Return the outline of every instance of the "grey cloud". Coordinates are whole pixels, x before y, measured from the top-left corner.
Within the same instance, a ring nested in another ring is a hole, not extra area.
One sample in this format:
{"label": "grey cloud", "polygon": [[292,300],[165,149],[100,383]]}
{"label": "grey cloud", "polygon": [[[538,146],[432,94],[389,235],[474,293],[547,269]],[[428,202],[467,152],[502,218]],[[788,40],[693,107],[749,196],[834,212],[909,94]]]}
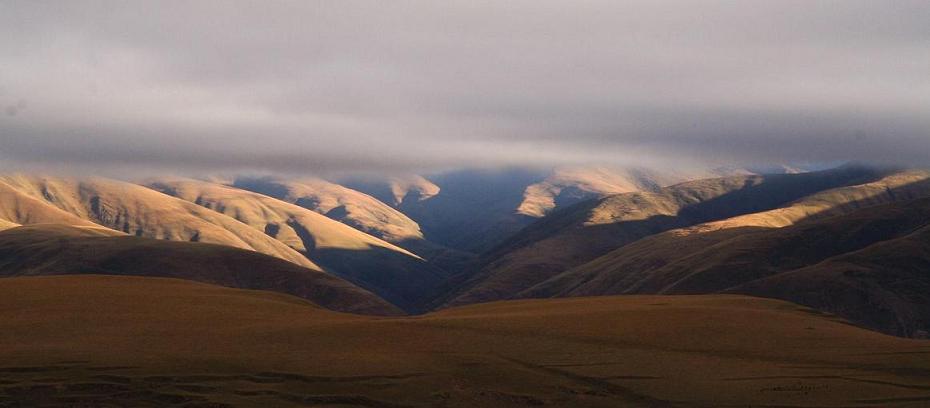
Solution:
{"label": "grey cloud", "polygon": [[923,1],[769,1],[397,2],[201,2],[0,1],[0,158],[6,167],[29,166],[119,171],[130,168],[158,171],[268,171],[279,172],[416,171],[459,166],[534,165],[591,162],[645,165],[842,161],[853,160],[925,165],[930,154],[930,31],[930,4]]}

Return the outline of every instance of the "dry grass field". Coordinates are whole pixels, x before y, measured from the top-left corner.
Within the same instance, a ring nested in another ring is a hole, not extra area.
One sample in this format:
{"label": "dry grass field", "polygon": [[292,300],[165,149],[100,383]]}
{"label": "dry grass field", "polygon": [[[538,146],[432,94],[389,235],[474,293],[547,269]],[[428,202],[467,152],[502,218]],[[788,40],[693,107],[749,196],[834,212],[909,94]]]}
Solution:
{"label": "dry grass field", "polygon": [[731,295],[606,297],[511,301],[461,307],[416,317],[365,317],[328,311],[291,296],[267,292],[233,289],[173,279],[84,275],[0,279],[0,406],[248,406],[415,407],[419,406],[764,407],[917,407],[930,405],[930,342],[897,338],[860,329],[828,316],[785,302]]}

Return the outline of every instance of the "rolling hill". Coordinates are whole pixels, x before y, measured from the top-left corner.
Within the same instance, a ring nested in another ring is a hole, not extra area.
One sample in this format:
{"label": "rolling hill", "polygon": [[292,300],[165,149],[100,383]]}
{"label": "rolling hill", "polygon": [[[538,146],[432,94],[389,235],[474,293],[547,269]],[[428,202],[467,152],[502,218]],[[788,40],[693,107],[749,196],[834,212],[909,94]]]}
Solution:
{"label": "rolling hill", "polygon": [[[521,293],[518,297],[582,296],[618,294],[668,294],[715,293],[785,272],[820,263],[833,257],[860,250],[885,241],[893,242],[926,226],[930,217],[930,198],[918,198],[930,196],[930,173],[923,171],[902,171],[870,183],[828,190],[804,198],[781,208],[665,232],[642,239],[549,279]],[[773,291],[770,295],[817,307],[835,304],[825,309],[868,327],[899,335],[914,335],[919,325],[913,316],[901,315],[896,310],[885,309],[874,313],[852,312],[854,302],[847,305],[845,311],[836,305],[843,301],[824,294],[821,303],[802,301],[783,292]],[[903,256],[912,253],[904,243],[899,251]],[[925,300],[911,297],[917,305]],[[919,285],[920,279],[912,277],[914,284]],[[875,306],[878,301],[867,301],[869,305]],[[751,294],[766,295],[758,290]]]}
{"label": "rolling hill", "polygon": [[136,237],[98,228],[76,227],[54,224],[37,224],[0,231],[0,277],[19,276],[89,274],[126,275],[179,278],[237,288],[269,290],[293,295],[330,309],[348,312],[378,314],[401,314],[400,310],[371,293],[318,269],[308,269],[280,259],[259,253],[227,246],[202,243],[176,242]]}
{"label": "rolling hill", "polygon": [[288,295],[233,289],[173,279],[106,276],[60,276],[0,279],[0,404],[15,406],[96,405],[127,406],[299,406],[458,407],[493,406],[676,407],[813,406],[906,407],[927,403],[930,342],[889,337],[854,327],[828,316],[786,302],[738,296],[636,296],[512,301],[469,306],[411,318],[379,318],[333,313]]}
{"label": "rolling hill", "polygon": [[[732,288],[727,291],[789,300],[849,318],[858,325],[894,335],[925,338],[930,337],[930,260],[930,222],[925,222],[922,228],[904,236],[875,243],[859,250],[831,257],[821,262],[754,280]],[[930,211],[924,211],[922,215],[924,220],[930,215]],[[921,204],[927,209],[928,204],[925,199]]]}
{"label": "rolling hill", "polygon": [[25,225],[41,223],[53,223],[89,227],[97,226],[101,228],[106,228],[74,215],[52,205],[40,198],[36,198],[5,182],[0,179],[0,230]]}
{"label": "rolling hill", "polygon": [[237,178],[232,186],[266,195],[319,213],[389,242],[400,243],[409,240],[419,240],[424,238],[418,224],[407,216],[384,203],[368,195],[328,181],[316,178],[291,179],[263,178]]}
{"label": "rolling hill", "polygon": [[316,251],[331,248],[361,251],[377,247],[393,251],[412,257],[416,255],[394,245],[357,230],[314,211],[257,193],[211,182],[184,178],[167,178],[146,181],[144,185],[157,191],[185,200],[230,216],[283,242],[296,250],[311,255]]}
{"label": "rolling hill", "polygon": [[[257,251],[280,258],[305,267],[319,268],[308,259],[286,245],[230,217],[194,204],[132,183],[102,178],[89,178],[85,179],[20,175],[0,176],[0,188],[9,196],[20,197],[18,203],[28,204],[29,211],[55,215],[36,219],[41,222],[50,222],[74,225],[86,225],[95,224],[136,236],[176,241],[191,241],[212,243]],[[16,222],[21,224],[28,220],[20,218]],[[28,202],[23,197],[32,198]]]}
{"label": "rolling hill", "polygon": [[589,200],[554,213],[527,227],[497,247],[486,253],[482,268],[448,297],[448,305],[455,305],[509,298],[554,276],[642,238],[669,230],[773,209],[818,192],[844,186],[863,184],[879,180],[893,171],[856,166],[847,166],[838,169],[800,174],[757,175],[698,180],[663,188],[656,192],[641,192],[620,194],[597,200]]}
{"label": "rolling hill", "polygon": [[437,287],[443,283],[446,273],[413,253],[308,209],[257,193],[210,182],[188,179],[173,178],[147,181],[146,185],[153,189],[225,214],[288,245],[328,271],[376,293],[388,300],[408,310],[418,311],[421,303],[433,295]]}
{"label": "rolling hill", "polygon": [[[524,294],[533,297],[616,294],[633,292],[658,293],[667,288],[658,283],[648,284],[640,280],[648,276],[662,275],[656,271],[676,269],[682,272],[670,274],[668,280],[673,282],[700,269],[699,261],[718,260],[727,255],[719,252],[724,248],[732,248],[744,258],[764,256],[747,246],[744,250],[735,250],[742,245],[768,245],[763,241],[785,236],[789,240],[807,239],[806,234],[824,237],[835,232],[814,226],[837,224],[844,222],[863,222],[867,219],[892,220],[910,215],[919,217],[907,223],[919,222],[920,211],[919,202],[911,203],[907,201],[930,195],[930,171],[903,171],[894,173],[873,182],[827,190],[803,198],[783,207],[668,231],[644,238],[563,273],[528,290]],[[825,220],[830,217],[852,213],[867,208],[854,217],[840,218],[835,221]],[[836,251],[819,248],[811,252],[823,251],[823,258]],[[902,204],[888,207],[873,207],[883,204],[898,202]],[[911,206],[911,212],[901,212],[902,206]],[[779,229],[792,226],[804,222],[796,228]],[[841,247],[839,237],[835,237],[837,246]],[[743,265],[743,261],[733,261],[737,265]]]}

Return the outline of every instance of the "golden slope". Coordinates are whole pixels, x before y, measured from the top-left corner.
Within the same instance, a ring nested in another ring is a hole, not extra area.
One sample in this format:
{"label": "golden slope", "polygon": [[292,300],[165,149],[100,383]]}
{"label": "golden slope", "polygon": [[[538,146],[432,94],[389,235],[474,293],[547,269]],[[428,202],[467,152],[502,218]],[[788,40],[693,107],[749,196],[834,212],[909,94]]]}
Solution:
{"label": "golden slope", "polygon": [[926,196],[930,191],[930,171],[917,169],[895,172],[877,180],[855,185],[831,189],[804,197],[781,208],[739,216],[719,221],[706,223],[668,232],[683,235],[730,228],[757,227],[778,228],[788,226],[800,221],[820,218],[848,213],[857,209],[886,203],[906,200]]}
{"label": "golden slope", "polygon": [[420,311],[420,305],[444,281],[445,273],[413,253],[310,210],[264,195],[232,187],[202,181],[179,179],[148,182],[151,188],[225,214],[266,233],[302,253],[326,269],[382,296],[392,302],[410,311]]}
{"label": "golden slope", "polygon": [[[91,222],[133,235],[152,238],[177,241],[195,241],[225,245],[265,253],[309,268],[320,269],[298,252],[254,229],[232,218],[174,197],[134,184],[110,179],[96,178],[79,179],[18,175],[0,176],[0,185],[10,188],[21,194],[51,205],[82,220],[81,223]],[[77,223],[73,219],[48,221],[70,224]]]}
{"label": "golden slope", "polygon": [[614,169],[602,167],[565,167],[556,169],[544,180],[526,187],[523,200],[516,209],[516,213],[534,217],[542,217],[558,207],[564,207],[587,199],[600,198],[610,195],[640,191],[654,191],[661,187],[683,181],[681,178],[642,169]]}
{"label": "golden slope", "polygon": [[148,187],[161,192],[223,213],[268,234],[298,251],[311,255],[317,249],[367,250],[373,247],[379,247],[416,257],[408,251],[355,229],[311,210],[264,195],[249,191],[205,181],[177,178],[148,180],[144,184]]}
{"label": "golden slope", "polygon": [[23,407],[47,404],[141,406],[225,404],[248,407],[324,405],[406,407],[520,407],[535,405],[566,407],[819,406],[904,407],[927,403],[930,343],[889,337],[860,329],[786,302],[736,296],[623,297],[504,302],[460,308],[414,318],[381,319],[333,313],[283,295],[224,288],[169,279],[83,276],[0,279],[0,402]]}
{"label": "golden slope", "polygon": [[402,213],[382,202],[368,195],[321,179],[308,178],[296,180],[270,179],[238,179],[233,186],[267,195],[320,213],[389,242],[423,239],[423,235],[417,223]]}
{"label": "golden slope", "polygon": [[52,205],[46,201],[26,193],[0,179],[0,229],[6,229],[24,225],[42,223],[56,223],[89,227],[101,227],[94,223],[78,217]]}

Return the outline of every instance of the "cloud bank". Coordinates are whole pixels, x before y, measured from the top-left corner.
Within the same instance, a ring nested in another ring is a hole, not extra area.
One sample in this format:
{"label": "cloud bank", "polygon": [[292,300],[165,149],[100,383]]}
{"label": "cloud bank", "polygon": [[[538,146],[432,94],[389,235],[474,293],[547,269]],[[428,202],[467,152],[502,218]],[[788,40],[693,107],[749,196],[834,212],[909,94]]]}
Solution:
{"label": "cloud bank", "polygon": [[759,1],[427,1],[237,2],[9,1],[0,2],[0,160],[1,166],[123,170],[321,172],[369,171],[404,172],[455,167],[603,163],[656,166],[713,163],[828,162],[851,160],[923,165],[930,159],[930,3],[925,1],[785,0]]}

